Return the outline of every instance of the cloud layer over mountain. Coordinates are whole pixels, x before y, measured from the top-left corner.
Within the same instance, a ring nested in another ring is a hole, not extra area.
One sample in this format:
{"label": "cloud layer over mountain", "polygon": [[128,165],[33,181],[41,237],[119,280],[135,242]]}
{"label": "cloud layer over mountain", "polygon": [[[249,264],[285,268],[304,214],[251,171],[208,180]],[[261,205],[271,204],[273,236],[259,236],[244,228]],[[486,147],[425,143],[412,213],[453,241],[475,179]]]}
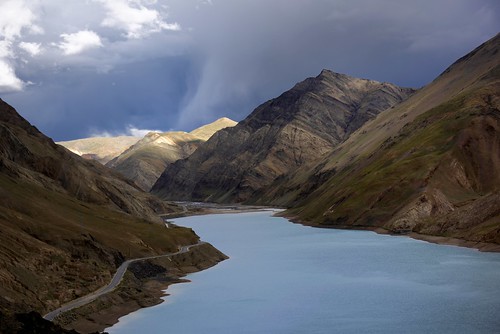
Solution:
{"label": "cloud layer over mountain", "polygon": [[0,95],[49,135],[59,140],[72,139],[96,133],[126,133],[128,129],[178,129],[189,130],[222,116],[241,119],[263,101],[278,94],[308,76],[316,76],[323,67],[350,75],[416,87],[426,84],[450,63],[468,50],[496,34],[500,29],[500,4],[493,0],[378,1],[316,0],[237,1],[225,0],[97,0],[75,1],[49,0],[5,0],[0,3]]}

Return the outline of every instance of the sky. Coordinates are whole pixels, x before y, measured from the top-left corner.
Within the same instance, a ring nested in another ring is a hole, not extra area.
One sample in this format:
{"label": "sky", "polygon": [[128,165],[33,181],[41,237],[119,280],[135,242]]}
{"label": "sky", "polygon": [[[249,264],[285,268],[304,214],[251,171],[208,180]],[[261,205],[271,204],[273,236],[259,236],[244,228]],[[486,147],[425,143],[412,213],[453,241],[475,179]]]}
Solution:
{"label": "sky", "polygon": [[418,88],[430,82],[456,60],[493,36],[500,31],[500,0],[165,0],[0,0],[0,97],[16,108],[18,112],[54,140],[68,140],[93,136],[128,135],[143,135],[148,131],[190,130],[224,116],[240,121],[262,102],[279,95],[307,77],[317,76],[324,68],[353,76]]}

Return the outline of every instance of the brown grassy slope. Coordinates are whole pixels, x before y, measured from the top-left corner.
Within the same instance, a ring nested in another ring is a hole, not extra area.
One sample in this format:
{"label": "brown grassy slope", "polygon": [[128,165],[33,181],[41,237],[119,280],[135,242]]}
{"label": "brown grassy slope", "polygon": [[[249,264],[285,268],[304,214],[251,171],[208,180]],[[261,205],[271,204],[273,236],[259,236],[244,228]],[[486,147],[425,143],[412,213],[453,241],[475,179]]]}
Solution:
{"label": "brown grassy slope", "polygon": [[85,160],[56,144],[21,117],[11,106],[0,100],[0,162],[1,172],[12,177],[22,179],[49,189],[66,193],[86,202],[104,205],[110,208],[148,219],[159,221],[156,213],[170,210],[162,202],[143,192],[129,180],[94,161]]}
{"label": "brown grassy slope", "polygon": [[150,133],[117,157],[110,161],[106,165],[134,181],[139,187],[145,191],[149,191],[152,186],[161,174],[167,165],[190,155],[203,141],[196,137],[184,132],[168,132],[166,133]]}
{"label": "brown grassy slope", "polygon": [[499,34],[465,56],[458,60],[432,82],[421,89],[405,101],[381,113],[374,119],[368,122],[358,130],[354,132],[343,142],[329,154],[321,160],[311,161],[302,168],[292,175],[285,176],[256,196],[253,201],[257,203],[270,203],[290,206],[296,204],[338,171],[352,164],[358,159],[374,153],[386,140],[397,135],[402,128],[413,121],[420,115],[446,102],[467,90],[474,89],[494,80],[495,75],[493,69],[499,65]]}
{"label": "brown grassy slope", "polygon": [[94,290],[108,282],[115,269],[124,259],[170,252],[177,249],[177,245],[194,243],[198,239],[192,232],[186,229],[169,230],[158,224],[93,204],[85,203],[65,194],[54,192],[35,185],[0,175],[0,196],[1,200],[0,221],[2,232],[0,246],[0,286],[1,296],[14,304],[14,308],[23,311],[34,309],[42,313],[53,309],[63,303]]}
{"label": "brown grassy slope", "polygon": [[406,232],[413,231],[437,235],[452,236],[474,241],[500,242],[499,233],[500,226],[499,175],[500,166],[499,117],[500,69],[499,37],[497,36],[458,61],[433,82],[397,107],[384,112],[353,135],[325,160],[313,167],[309,173],[305,172],[287,180],[282,180],[281,190],[266,194],[267,198],[278,197],[298,206],[288,213],[308,222],[324,225],[376,227],[381,226],[394,231]]}
{"label": "brown grassy slope", "polygon": [[0,310],[9,312],[34,310],[43,313],[101,286],[108,281],[115,269],[124,259],[174,251],[178,246],[196,242],[198,238],[191,230],[182,228],[166,229],[156,213],[173,210],[162,202],[136,188],[132,183],[98,163],[84,160],[56,144],[21,117],[13,108],[0,100]]}
{"label": "brown grassy slope", "polygon": [[186,158],[191,154],[204,142],[216,132],[221,129],[234,126],[237,123],[227,118],[222,118],[194,130],[189,133],[178,131],[174,131],[162,133],[149,133],[143,138],[124,152],[105,165],[112,168],[132,180],[143,190],[149,191],[158,178],[168,165],[180,159]]}

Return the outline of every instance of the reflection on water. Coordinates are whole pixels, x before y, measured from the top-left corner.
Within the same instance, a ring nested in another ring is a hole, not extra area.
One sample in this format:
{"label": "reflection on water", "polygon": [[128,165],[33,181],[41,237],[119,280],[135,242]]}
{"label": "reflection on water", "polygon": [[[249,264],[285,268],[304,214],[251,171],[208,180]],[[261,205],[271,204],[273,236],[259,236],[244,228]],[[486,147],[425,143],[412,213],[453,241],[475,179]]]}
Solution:
{"label": "reflection on water", "polygon": [[272,217],[270,212],[199,216],[176,219],[176,224],[193,228],[202,239],[211,243],[231,258],[208,270],[187,276],[192,282],[169,287],[165,303],[124,316],[117,325],[107,329],[110,333],[363,333],[495,333],[500,326],[500,253],[483,253],[470,249],[432,244],[407,238],[378,235],[372,232],[310,228],[290,223],[285,219]]}

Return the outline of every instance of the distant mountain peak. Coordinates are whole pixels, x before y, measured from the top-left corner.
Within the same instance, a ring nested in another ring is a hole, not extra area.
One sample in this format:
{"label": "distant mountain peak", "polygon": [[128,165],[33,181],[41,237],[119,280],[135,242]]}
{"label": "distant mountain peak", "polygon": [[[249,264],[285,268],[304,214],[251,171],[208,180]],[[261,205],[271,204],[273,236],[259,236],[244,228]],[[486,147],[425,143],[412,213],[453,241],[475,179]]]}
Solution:
{"label": "distant mountain peak", "polygon": [[144,136],[147,137],[156,137],[160,135],[162,133],[158,131],[151,131],[149,132]]}
{"label": "distant mountain peak", "polygon": [[213,122],[200,127],[189,133],[199,138],[204,140],[208,140],[214,133],[224,128],[231,127],[235,126],[238,123],[226,117],[223,117],[218,119]]}
{"label": "distant mountain peak", "polygon": [[86,158],[88,158],[99,161],[100,163],[104,164],[111,160],[123,152],[131,146],[140,140],[140,137],[128,136],[119,136],[115,137],[94,137],[65,141],[57,142],[57,144],[62,145],[74,153]]}
{"label": "distant mountain peak", "polygon": [[500,35],[497,35],[458,60],[432,82],[395,107],[386,110],[354,132],[334,150],[317,161],[287,177],[279,179],[258,195],[283,206],[295,204],[295,208],[290,214],[298,219],[325,226],[351,226],[380,227],[398,233],[416,233],[462,238],[467,240],[500,243],[499,208],[500,177],[494,171],[499,170],[500,124],[498,96],[500,76]]}
{"label": "distant mountain peak", "polygon": [[[499,52],[500,38],[500,33],[499,33],[489,40],[483,43],[477,47],[472,51],[460,58],[447,68],[441,75],[442,75],[451,71],[462,64],[465,64],[472,61],[480,62],[491,57],[494,57]],[[467,65],[470,66],[470,64]]]}
{"label": "distant mountain peak", "polygon": [[335,77],[355,78],[348,75],[336,72],[329,69],[323,69],[320,73],[316,78],[321,78],[326,77],[330,78]]}
{"label": "distant mountain peak", "polygon": [[164,170],[166,166],[176,161],[187,157],[216,132],[221,129],[233,126],[237,123],[224,116],[211,123],[198,128],[190,132],[176,131],[171,131],[162,133],[154,132],[150,132],[146,136],[117,157],[107,163],[107,166],[112,168],[135,181],[138,186],[148,191]]}

